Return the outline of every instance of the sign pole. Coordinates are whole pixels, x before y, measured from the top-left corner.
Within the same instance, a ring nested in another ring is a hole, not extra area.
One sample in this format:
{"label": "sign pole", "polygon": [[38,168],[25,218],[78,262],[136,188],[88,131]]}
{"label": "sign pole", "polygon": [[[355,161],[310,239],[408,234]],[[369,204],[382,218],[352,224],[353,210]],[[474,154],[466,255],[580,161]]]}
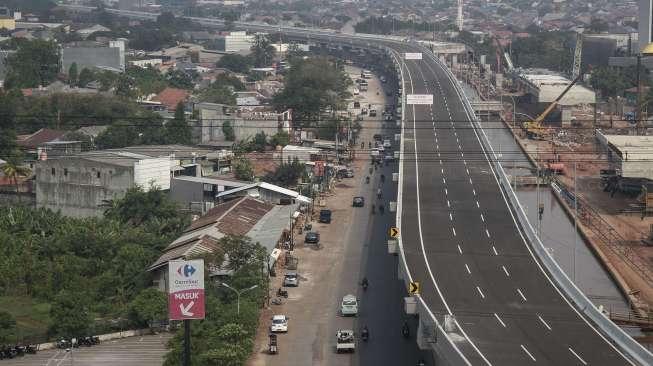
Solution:
{"label": "sign pole", "polygon": [[190,341],[191,343],[190,336],[190,320],[185,318],[184,323],[184,347],[183,366],[190,366],[191,364],[191,352]]}

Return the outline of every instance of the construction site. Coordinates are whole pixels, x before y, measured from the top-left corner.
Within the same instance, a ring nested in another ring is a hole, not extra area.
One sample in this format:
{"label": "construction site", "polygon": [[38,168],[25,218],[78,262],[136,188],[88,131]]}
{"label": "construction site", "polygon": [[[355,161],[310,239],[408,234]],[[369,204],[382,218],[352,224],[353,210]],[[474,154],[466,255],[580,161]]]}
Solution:
{"label": "construction site", "polygon": [[[629,104],[624,97],[620,106],[601,102],[587,82],[591,76],[591,69],[581,70],[581,57],[583,37],[578,35],[572,75],[564,75],[546,70],[516,69],[507,53],[498,47],[496,65],[485,64],[485,57],[468,54],[463,56],[465,62],[452,58],[444,58],[460,81],[471,91],[468,95],[478,116],[490,129],[499,128],[507,131],[520,151],[521,158],[504,153],[505,165],[528,170],[528,175],[506,169],[508,175],[513,174],[515,186],[537,186],[537,190],[549,190],[593,255],[607,273],[625,300],[627,307],[621,308],[603,307],[602,301],[595,301],[615,323],[640,330],[637,339],[652,344],[653,318],[653,131],[649,128],[648,117],[642,102],[643,88],[638,74],[639,86],[623,92],[634,94]],[[541,221],[544,211],[538,195],[537,210]]]}

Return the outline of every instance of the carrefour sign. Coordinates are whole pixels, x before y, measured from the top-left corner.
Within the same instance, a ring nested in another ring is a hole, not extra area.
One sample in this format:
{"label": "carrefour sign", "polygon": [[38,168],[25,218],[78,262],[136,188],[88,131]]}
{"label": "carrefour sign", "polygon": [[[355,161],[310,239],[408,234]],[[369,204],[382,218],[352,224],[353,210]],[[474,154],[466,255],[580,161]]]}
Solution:
{"label": "carrefour sign", "polygon": [[204,319],[205,315],[204,273],[204,260],[181,260],[171,261],[168,263],[169,275],[169,320]]}

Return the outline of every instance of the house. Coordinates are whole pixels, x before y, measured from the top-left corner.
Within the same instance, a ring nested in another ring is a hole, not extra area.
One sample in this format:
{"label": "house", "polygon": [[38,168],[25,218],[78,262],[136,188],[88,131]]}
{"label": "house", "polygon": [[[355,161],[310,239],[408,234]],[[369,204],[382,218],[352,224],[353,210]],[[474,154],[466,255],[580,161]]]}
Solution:
{"label": "house", "polygon": [[62,49],[61,58],[62,72],[67,74],[72,64],[76,63],[79,72],[85,68],[90,69],[94,69],[107,70],[115,72],[120,72],[124,71],[125,59],[124,54],[124,50],[119,47],[70,47]]}
{"label": "house", "polygon": [[205,213],[214,207],[219,193],[251,184],[251,182],[246,182],[219,177],[208,177],[186,176],[174,176],[171,180],[170,196],[173,201],[177,202],[180,206],[193,212]]}
{"label": "house", "polygon": [[151,101],[159,102],[166,107],[167,111],[175,111],[177,104],[181,102],[185,103],[188,99],[191,93],[187,90],[167,87],[154,97]]}
{"label": "house", "polygon": [[[229,235],[246,236],[265,247],[269,257],[267,265],[268,270],[273,266],[280,252],[275,249],[278,243],[283,240],[290,227],[290,218],[296,210],[296,206],[290,205],[275,205],[250,197],[242,197],[217,205],[205,215],[191,223],[184,233],[167,247],[164,252],[148,269],[153,275],[155,286],[162,291],[167,291],[168,262],[172,260],[192,258],[220,251],[220,239]],[[228,258],[224,262],[216,265],[212,271],[211,276],[227,276],[232,273],[228,268]]]}
{"label": "house", "polygon": [[77,33],[84,38],[86,38],[92,34],[98,32],[109,32],[112,30],[104,26],[97,24],[90,27],[77,30],[76,33]]}
{"label": "house", "polygon": [[319,159],[315,159],[319,156],[322,156],[322,152],[319,148],[313,147],[308,147],[292,145],[287,145],[282,148],[282,162],[291,162],[297,159],[301,163],[303,163],[315,160],[321,160]]}
{"label": "house", "polygon": [[239,197],[252,197],[274,204],[293,204],[308,204],[312,201],[310,198],[302,195],[295,191],[264,182],[257,182],[219,193],[216,197],[222,202],[227,201]]}
{"label": "house", "polygon": [[85,217],[102,216],[107,201],[122,198],[128,189],[139,186],[146,190],[156,186],[164,190],[170,189],[170,179],[171,159],[167,157],[154,158],[150,156],[115,149],[81,153],[70,156],[61,156],[38,161],[35,168],[36,182],[36,206],[60,211],[63,215],[77,217]]}
{"label": "house", "polygon": [[92,125],[90,126],[85,126],[78,128],[80,129],[75,130],[76,133],[80,134],[89,138],[92,144],[93,144],[96,138],[102,133],[107,130],[108,126],[109,125]]}
{"label": "house", "polygon": [[17,144],[28,153],[36,154],[38,149],[44,146],[44,144],[52,142],[60,141],[68,131],[56,130],[46,128],[42,128],[31,134],[25,135],[21,135],[17,136]]}

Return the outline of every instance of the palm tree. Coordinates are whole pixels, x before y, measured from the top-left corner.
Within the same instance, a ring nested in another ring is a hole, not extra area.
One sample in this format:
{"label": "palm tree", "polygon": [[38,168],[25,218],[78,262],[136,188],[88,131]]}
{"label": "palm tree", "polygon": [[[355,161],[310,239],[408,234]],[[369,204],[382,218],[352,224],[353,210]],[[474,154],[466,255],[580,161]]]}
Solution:
{"label": "palm tree", "polygon": [[19,165],[18,160],[14,159],[10,159],[0,168],[3,173],[8,179],[14,183],[16,193],[20,202],[21,198],[19,192],[18,177],[27,177],[31,174],[31,170],[29,168]]}

